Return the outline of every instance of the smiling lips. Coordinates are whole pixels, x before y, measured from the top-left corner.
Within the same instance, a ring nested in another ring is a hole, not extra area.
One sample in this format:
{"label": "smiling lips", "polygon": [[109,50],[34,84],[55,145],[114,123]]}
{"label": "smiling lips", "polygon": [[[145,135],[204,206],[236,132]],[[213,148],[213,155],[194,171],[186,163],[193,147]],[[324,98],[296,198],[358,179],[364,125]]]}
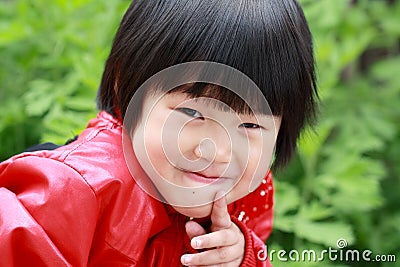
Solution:
{"label": "smiling lips", "polygon": [[195,181],[203,183],[208,184],[218,181],[222,181],[228,178],[225,177],[213,176],[208,176],[204,174],[197,172],[191,172],[187,171],[186,173],[189,178]]}

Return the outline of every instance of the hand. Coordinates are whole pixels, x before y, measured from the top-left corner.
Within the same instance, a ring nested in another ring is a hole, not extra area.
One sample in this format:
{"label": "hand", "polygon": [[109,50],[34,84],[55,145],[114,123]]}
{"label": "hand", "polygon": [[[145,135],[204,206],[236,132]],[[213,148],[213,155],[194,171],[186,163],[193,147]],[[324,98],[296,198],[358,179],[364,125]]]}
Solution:
{"label": "hand", "polygon": [[186,254],[181,257],[181,264],[188,266],[227,266],[235,267],[239,266],[243,259],[245,248],[245,241],[244,236],[236,224],[231,221],[230,216],[228,212],[226,198],[221,190],[216,195],[211,214],[211,232],[207,233],[201,225],[193,221],[186,222],[186,230],[191,240],[191,246],[196,249],[210,249],[208,250],[194,254]]}

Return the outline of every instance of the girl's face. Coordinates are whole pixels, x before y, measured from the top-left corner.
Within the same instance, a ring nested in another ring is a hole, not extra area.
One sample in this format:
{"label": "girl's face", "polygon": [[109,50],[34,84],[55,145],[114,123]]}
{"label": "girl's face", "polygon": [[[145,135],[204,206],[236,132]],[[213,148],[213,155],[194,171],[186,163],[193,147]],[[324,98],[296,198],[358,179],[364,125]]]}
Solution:
{"label": "girl's face", "polygon": [[132,140],[134,152],[140,165],[157,189],[160,195],[153,196],[173,206],[178,212],[191,217],[204,217],[209,215],[216,192],[223,189],[227,194],[227,201],[230,203],[248,194],[257,188],[267,173],[269,169],[281,120],[278,116],[237,114],[227,107],[221,108],[222,103],[215,99],[203,98],[191,98],[179,91],[167,94],[150,95],[145,98],[142,116],[133,134]]}

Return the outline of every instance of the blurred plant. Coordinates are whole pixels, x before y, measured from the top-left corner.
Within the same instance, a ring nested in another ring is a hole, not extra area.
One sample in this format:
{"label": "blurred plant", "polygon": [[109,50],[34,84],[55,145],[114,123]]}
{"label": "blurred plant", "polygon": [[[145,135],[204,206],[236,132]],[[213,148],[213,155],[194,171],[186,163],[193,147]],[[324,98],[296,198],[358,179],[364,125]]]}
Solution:
{"label": "blurred plant", "polygon": [[14,154],[22,151],[30,145],[44,141],[50,141],[61,144],[82,130],[85,126],[89,118],[96,114],[95,97],[104,63],[110,49],[111,42],[123,13],[129,3],[125,1],[61,0],[54,1],[38,0],[32,0],[0,1],[0,53],[2,60],[0,75],[0,161]]}
{"label": "blurred plant", "polygon": [[[400,261],[400,211],[397,204],[400,200],[399,192],[400,188],[400,139],[400,77],[397,73],[400,68],[400,29],[397,24],[400,13],[400,3],[396,1],[311,1],[303,0],[302,3],[314,36],[321,94],[320,119],[315,129],[307,131],[302,137],[296,158],[287,169],[276,174],[276,205],[274,233],[270,240],[271,248],[283,248],[289,251],[294,248],[298,250],[337,248],[336,242],[342,237],[349,243],[348,249],[371,250],[375,254],[395,254]],[[365,266],[366,262],[331,262],[325,261],[314,266],[336,266],[340,263],[346,266]],[[273,266],[311,266],[311,262],[283,262],[275,261]],[[374,262],[375,266],[393,266],[392,263],[380,263]]]}
{"label": "blurred plant", "polygon": [[[370,249],[376,254],[395,254],[400,262],[400,196],[400,75],[400,28],[398,24],[400,13],[400,1],[352,0],[300,0],[314,35],[321,101],[319,122],[314,130],[308,130],[302,137],[297,154],[289,167],[275,174],[276,196],[275,221],[273,234],[268,242],[268,249],[302,250],[309,249],[320,251],[330,246],[335,248],[338,238],[345,238],[349,244],[349,249]],[[2,60],[0,74],[0,161],[35,143],[49,141],[61,144],[84,128],[89,118],[95,115],[95,96],[105,60],[118,24],[130,1],[84,0],[15,0],[11,1],[0,1],[0,56]],[[280,262],[275,258],[273,266],[365,266],[367,262]],[[373,262],[374,266],[394,266],[389,263]]]}

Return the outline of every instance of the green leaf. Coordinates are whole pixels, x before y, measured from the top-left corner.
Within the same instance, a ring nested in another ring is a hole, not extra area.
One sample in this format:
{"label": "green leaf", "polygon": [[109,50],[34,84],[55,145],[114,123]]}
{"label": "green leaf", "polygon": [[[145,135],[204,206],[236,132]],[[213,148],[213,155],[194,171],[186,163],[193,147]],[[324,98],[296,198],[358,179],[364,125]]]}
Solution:
{"label": "green leaf", "polygon": [[26,111],[28,115],[33,116],[41,116],[45,114],[55,102],[56,95],[52,89],[54,85],[50,82],[46,80],[36,80],[31,82],[29,91],[24,95],[24,102],[27,103],[26,107]]}
{"label": "green leaf", "polygon": [[315,222],[307,220],[301,217],[297,220],[295,232],[297,236],[313,242],[327,246],[336,247],[337,241],[340,239],[345,239],[349,245],[354,243],[354,239],[355,240],[351,226],[345,223],[341,222]]}

